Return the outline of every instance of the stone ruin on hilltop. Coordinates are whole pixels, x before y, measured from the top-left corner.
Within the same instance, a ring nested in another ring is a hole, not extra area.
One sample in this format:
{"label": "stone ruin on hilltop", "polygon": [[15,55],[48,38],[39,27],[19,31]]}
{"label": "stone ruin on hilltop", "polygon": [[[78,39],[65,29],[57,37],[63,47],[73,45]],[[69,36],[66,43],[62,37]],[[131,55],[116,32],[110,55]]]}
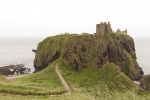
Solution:
{"label": "stone ruin on hilltop", "polygon": [[[111,26],[110,22],[106,23],[107,22],[102,23],[102,21],[100,24],[96,24],[96,34],[99,34],[104,35],[109,34],[113,32]],[[127,35],[127,29],[126,29],[123,31],[122,32],[119,28],[116,32],[118,34],[123,34]]]}

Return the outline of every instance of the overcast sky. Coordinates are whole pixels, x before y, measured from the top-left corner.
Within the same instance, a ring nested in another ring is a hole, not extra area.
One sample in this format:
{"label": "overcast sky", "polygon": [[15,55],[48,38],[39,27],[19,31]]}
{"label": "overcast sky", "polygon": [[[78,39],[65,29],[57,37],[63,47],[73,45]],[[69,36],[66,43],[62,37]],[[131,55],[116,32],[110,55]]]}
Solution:
{"label": "overcast sky", "polygon": [[122,30],[126,29],[128,30],[128,34],[135,37],[150,37],[150,1],[148,0],[0,0],[0,37],[45,37],[54,35],[66,32],[73,33],[81,33],[85,32],[92,33],[96,32],[96,24],[102,22],[106,22],[110,21],[113,30],[115,31],[119,28]]}

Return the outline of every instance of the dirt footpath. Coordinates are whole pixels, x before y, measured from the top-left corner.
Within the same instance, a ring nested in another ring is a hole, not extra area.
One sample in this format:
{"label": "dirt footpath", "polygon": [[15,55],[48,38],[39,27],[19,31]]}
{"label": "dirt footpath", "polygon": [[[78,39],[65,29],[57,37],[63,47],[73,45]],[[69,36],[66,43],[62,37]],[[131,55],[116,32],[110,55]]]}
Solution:
{"label": "dirt footpath", "polygon": [[70,86],[68,84],[60,72],[58,65],[59,64],[56,64],[55,69],[55,70],[61,81],[62,85],[64,85],[64,86],[69,93],[71,90]]}

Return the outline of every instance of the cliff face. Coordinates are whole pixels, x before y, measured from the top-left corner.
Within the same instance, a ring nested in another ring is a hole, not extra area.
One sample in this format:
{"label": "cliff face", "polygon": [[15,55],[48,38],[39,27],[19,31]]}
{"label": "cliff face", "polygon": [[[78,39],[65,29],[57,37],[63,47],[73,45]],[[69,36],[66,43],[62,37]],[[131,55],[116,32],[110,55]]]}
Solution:
{"label": "cliff face", "polygon": [[136,57],[134,43],[133,39],[129,36],[128,35],[118,34],[113,33],[108,35],[103,36],[99,35],[91,35],[87,34],[83,35],[60,35],[52,37],[50,37],[39,43],[36,53],[36,56],[34,62],[35,71],[39,71],[45,68],[50,63],[54,61],[59,58],[63,58],[65,65],[69,67],[74,69],[76,71],[80,71],[87,67],[95,67],[100,68],[105,64],[108,62],[114,63],[119,69],[127,75],[130,79],[135,80],[139,80],[142,78],[143,72],[136,61]]}

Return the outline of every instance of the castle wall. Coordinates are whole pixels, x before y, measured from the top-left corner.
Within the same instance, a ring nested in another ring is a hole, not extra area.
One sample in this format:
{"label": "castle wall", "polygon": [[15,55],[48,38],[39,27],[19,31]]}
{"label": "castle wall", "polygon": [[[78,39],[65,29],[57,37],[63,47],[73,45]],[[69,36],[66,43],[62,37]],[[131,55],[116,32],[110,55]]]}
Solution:
{"label": "castle wall", "polygon": [[101,21],[101,23],[96,25],[96,33],[99,34],[105,35],[106,34],[110,34],[112,31],[110,23],[107,24],[106,22],[102,23]]}
{"label": "castle wall", "polygon": [[127,30],[126,29],[123,31],[122,32],[119,28],[116,32],[118,34],[123,34],[127,35]]}
{"label": "castle wall", "polygon": [[[108,22],[108,25],[105,21],[104,23],[101,22],[100,24],[96,24],[96,34],[98,34],[103,35],[112,33],[112,30],[110,22]],[[122,31],[119,29],[115,32],[118,34],[123,34],[127,35],[127,30]]]}
{"label": "castle wall", "polygon": [[112,33],[112,31],[110,23],[108,21],[108,25],[105,27],[107,27],[106,30],[106,34],[108,34]]}
{"label": "castle wall", "polygon": [[117,34],[121,34],[121,30],[119,28],[116,32]]}
{"label": "castle wall", "polygon": [[127,35],[127,30],[125,28],[125,30],[120,33]]}
{"label": "castle wall", "polygon": [[127,32],[123,31],[120,33],[123,34],[127,35]]}

